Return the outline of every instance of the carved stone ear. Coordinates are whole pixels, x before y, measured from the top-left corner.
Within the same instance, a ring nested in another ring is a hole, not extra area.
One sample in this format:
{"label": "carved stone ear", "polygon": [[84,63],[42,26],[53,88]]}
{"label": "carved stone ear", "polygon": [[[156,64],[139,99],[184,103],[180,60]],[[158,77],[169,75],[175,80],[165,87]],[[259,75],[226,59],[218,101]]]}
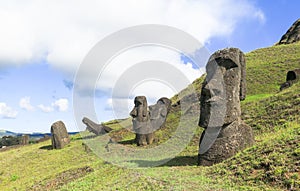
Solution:
{"label": "carved stone ear", "polygon": [[239,61],[240,65],[241,74],[240,89],[240,100],[245,100],[246,96],[246,64],[245,57],[243,53],[243,52],[240,51]]}
{"label": "carved stone ear", "polygon": [[146,117],[147,115],[148,110],[147,101],[146,97],[144,97],[143,102],[143,116]]}

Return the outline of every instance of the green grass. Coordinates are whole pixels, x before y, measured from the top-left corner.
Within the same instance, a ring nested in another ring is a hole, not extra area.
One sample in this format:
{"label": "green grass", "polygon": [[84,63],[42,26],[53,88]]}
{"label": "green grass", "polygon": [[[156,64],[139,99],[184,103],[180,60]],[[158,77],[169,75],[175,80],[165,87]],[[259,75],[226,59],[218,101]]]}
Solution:
{"label": "green grass", "polygon": [[247,96],[244,102],[246,103],[247,102],[252,102],[264,99],[269,97],[273,95],[274,94],[255,94],[257,95],[253,95]]}
{"label": "green grass", "polygon": [[278,46],[274,46],[267,48],[259,49],[246,54],[247,68],[247,95],[268,94],[273,94],[278,92],[280,86],[286,79],[286,73],[290,70],[300,68],[300,42],[295,44],[283,45]]}
{"label": "green grass", "polygon": [[[296,83],[291,87],[279,93],[279,85],[285,81],[286,71],[296,68],[300,68],[300,44],[294,44],[277,46],[256,50],[246,54],[247,62],[247,80],[248,92],[246,100],[241,103],[243,120],[253,128],[256,142],[254,146],[239,153],[235,156],[221,163],[211,167],[196,167],[199,137],[203,130],[197,126],[197,120],[184,121],[182,126],[194,131],[194,135],[188,145],[175,158],[160,166],[151,168],[126,168],[110,164],[97,156],[83,145],[83,141],[79,135],[73,136],[71,144],[61,150],[49,150],[50,141],[16,148],[0,153],[0,190],[248,190],[300,190],[300,113],[300,83]],[[171,100],[177,106],[172,108],[165,124],[161,129],[155,132],[156,141],[153,145],[138,149],[152,148],[167,142],[172,136],[176,135],[177,127],[180,122],[181,112],[189,112],[193,116],[198,116],[199,103],[195,103],[186,111],[182,111],[178,102],[180,98],[188,96],[193,88],[199,96],[201,89],[201,84],[206,76],[202,76],[179,94],[174,96]],[[131,125],[131,118],[123,120],[116,120],[103,123],[115,129],[109,134],[114,140],[125,143],[124,148],[138,148],[131,142],[135,135],[130,131]],[[97,146],[97,139],[91,139]]]}

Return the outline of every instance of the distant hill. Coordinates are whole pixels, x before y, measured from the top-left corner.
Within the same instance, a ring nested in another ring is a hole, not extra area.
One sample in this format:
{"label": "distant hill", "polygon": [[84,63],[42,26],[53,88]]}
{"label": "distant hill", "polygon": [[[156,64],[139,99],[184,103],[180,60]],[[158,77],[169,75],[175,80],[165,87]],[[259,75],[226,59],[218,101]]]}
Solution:
{"label": "distant hill", "polygon": [[10,131],[3,130],[0,130],[0,138],[2,138],[4,136],[18,136],[22,134],[15,133]]}
{"label": "distant hill", "polygon": [[[24,134],[20,133],[17,133],[5,130],[0,130],[0,138],[2,138],[4,136],[21,136]],[[27,135],[31,136],[30,137],[30,138],[39,139],[37,138],[42,138],[46,135],[50,136],[52,134],[50,133],[31,133]],[[68,132],[69,135],[74,135],[80,132]]]}

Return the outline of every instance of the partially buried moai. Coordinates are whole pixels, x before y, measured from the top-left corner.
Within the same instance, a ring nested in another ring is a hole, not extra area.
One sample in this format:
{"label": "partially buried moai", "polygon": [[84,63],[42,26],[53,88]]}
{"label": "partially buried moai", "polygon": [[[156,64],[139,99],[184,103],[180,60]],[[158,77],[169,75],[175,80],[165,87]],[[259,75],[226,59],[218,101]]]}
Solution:
{"label": "partially buried moai", "polygon": [[136,136],[135,140],[138,146],[144,146],[142,145],[152,144],[153,140],[153,133],[150,122],[150,116],[148,110],[147,100],[145,96],[136,96],[134,100],[135,105],[133,109],[130,113],[130,115],[134,118],[132,119],[133,125],[133,129],[136,135]]}
{"label": "partially buried moai", "polygon": [[160,129],[164,124],[171,107],[171,100],[165,97],[163,97],[159,99],[156,104],[149,106],[150,120],[150,121],[153,131]]}
{"label": "partially buried moai", "polygon": [[135,106],[134,107],[130,114],[133,118],[132,120],[133,122],[133,130],[135,131],[136,135],[136,139],[135,139],[138,146],[149,145],[150,143],[151,145],[154,140],[154,132],[162,127],[165,123],[166,119],[171,107],[171,100],[165,97],[160,98],[157,102],[157,103],[148,107],[147,100],[145,96],[136,96],[134,102]]}
{"label": "partially buried moai", "polygon": [[51,127],[51,136],[52,148],[55,149],[61,149],[65,146],[70,143],[70,139],[66,128],[64,123],[62,121],[58,121],[54,123],[53,123]]}
{"label": "partially buried moai", "polygon": [[205,129],[201,136],[199,145],[198,165],[208,166],[221,162],[234,155],[239,151],[253,144],[254,142],[252,128],[245,124],[241,119],[241,115],[240,100],[244,100],[246,96],[246,66],[244,54],[238,48],[228,48],[216,52],[211,56],[206,66],[207,75],[202,87],[200,102],[201,106],[199,125]]}

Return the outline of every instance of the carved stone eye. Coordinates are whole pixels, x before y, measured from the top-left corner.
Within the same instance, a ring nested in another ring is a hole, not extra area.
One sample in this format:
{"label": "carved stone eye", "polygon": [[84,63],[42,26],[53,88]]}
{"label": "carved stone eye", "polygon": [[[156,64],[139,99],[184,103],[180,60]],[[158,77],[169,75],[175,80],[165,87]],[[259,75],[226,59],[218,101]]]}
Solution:
{"label": "carved stone eye", "polygon": [[135,103],[136,108],[137,107],[143,104],[141,103],[143,102],[141,102],[137,100]]}

